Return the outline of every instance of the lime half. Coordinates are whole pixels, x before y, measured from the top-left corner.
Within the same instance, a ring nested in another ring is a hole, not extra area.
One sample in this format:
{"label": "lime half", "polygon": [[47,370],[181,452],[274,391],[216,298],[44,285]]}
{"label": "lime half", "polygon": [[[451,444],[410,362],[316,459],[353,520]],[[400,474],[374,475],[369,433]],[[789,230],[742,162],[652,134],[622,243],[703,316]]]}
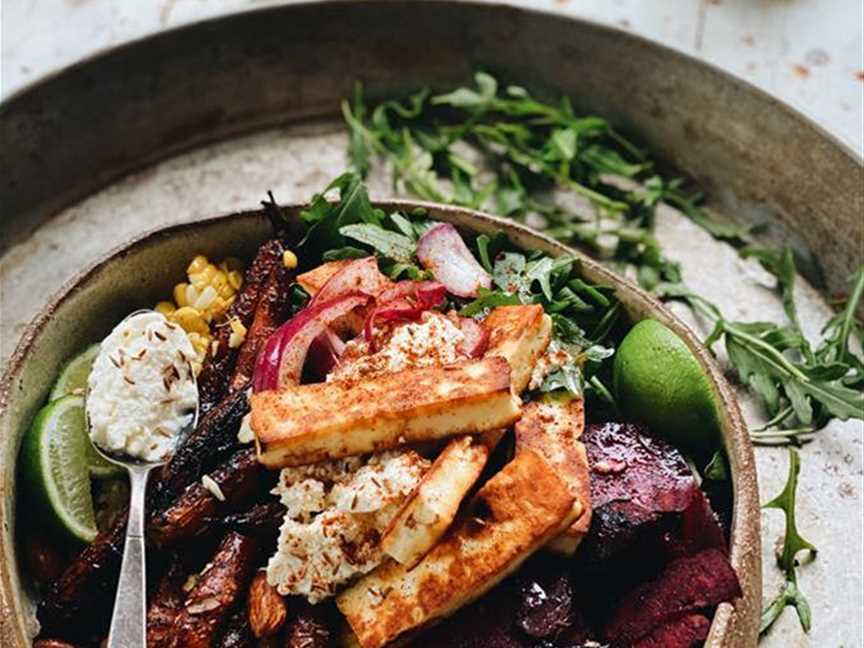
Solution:
{"label": "lime half", "polygon": [[70,395],[84,396],[86,391],[88,379],[94,361],[100,349],[100,344],[94,344],[68,362],[61,372],[49,396],[49,401],[55,400],[63,396]]}
{"label": "lime half", "polygon": [[699,457],[706,457],[718,447],[719,439],[713,393],[709,379],[696,358],[681,338],[657,320],[649,319],[640,322],[631,329],[619,345],[615,355],[613,383],[616,398],[623,413],[630,418],[643,421],[658,434],[664,436],[676,446]]}
{"label": "lime half", "polygon": [[71,395],[53,401],[39,411],[23,441],[21,452],[21,464],[22,476],[31,495],[46,517],[45,521],[62,531],[83,542],[91,542],[97,535],[88,461],[89,452],[93,452],[85,427],[84,397]]}

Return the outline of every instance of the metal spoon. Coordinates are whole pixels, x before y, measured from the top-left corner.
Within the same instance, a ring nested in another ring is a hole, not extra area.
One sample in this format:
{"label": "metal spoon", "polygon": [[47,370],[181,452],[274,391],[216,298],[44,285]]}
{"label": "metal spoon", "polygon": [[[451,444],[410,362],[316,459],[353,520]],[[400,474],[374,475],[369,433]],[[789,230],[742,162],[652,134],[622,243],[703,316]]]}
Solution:
{"label": "metal spoon", "polygon": [[[145,525],[145,497],[148,478],[151,470],[162,465],[168,461],[170,454],[158,462],[148,462],[124,455],[109,453],[91,442],[98,454],[111,463],[123,467],[128,471],[130,482],[130,498],[123,556],[108,639],[108,648],[137,648],[146,646],[146,562]],[[200,401],[196,398],[195,410],[190,425],[175,438],[175,442],[197,425]],[[129,314],[120,324],[138,315],[155,312],[150,310],[142,309]],[[189,374],[195,380],[194,373],[190,365]],[[87,422],[88,431],[90,426],[88,417]]]}

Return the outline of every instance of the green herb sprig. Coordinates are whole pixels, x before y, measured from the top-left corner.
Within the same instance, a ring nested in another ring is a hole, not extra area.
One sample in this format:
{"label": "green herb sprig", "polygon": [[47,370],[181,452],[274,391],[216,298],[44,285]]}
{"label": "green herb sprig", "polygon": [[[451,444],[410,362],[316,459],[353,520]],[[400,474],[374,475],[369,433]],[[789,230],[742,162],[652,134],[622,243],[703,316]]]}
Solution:
{"label": "green herb sprig", "polygon": [[762,613],[760,628],[760,635],[767,632],[787,607],[794,607],[798,615],[801,625],[805,632],[809,632],[812,624],[811,607],[798,586],[797,571],[799,564],[798,555],[802,552],[807,552],[810,562],[815,558],[817,550],[814,545],[802,537],[797,528],[795,512],[797,487],[800,470],[800,458],[797,451],[789,448],[789,470],[786,485],[778,495],[762,506],[767,509],[777,509],[783,511],[785,518],[785,529],[782,547],[777,556],[777,565],[784,572],[785,582],[781,590],[765,607]]}

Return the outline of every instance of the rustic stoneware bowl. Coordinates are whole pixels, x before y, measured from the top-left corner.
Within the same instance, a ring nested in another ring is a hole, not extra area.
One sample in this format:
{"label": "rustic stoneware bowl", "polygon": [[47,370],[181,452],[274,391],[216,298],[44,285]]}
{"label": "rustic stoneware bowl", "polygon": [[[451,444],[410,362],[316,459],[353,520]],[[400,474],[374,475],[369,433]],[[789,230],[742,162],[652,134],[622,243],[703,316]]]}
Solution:
{"label": "rustic stoneware bowl", "polygon": [[[21,437],[44,400],[61,365],[85,346],[104,337],[117,322],[135,308],[151,305],[169,293],[195,252],[214,257],[233,255],[249,257],[270,232],[269,220],[260,212],[246,212],[167,228],[149,233],[116,250],[68,283],[43,309],[26,331],[0,383],[0,476],[0,645],[11,648],[29,646],[33,625],[33,601],[19,564],[14,537],[16,520],[26,523],[27,510],[16,510],[16,457]],[[404,201],[381,204],[385,208],[426,207],[433,218],[453,223],[464,230],[479,232],[504,231],[517,246],[529,250],[541,250],[552,255],[573,254],[580,259],[585,277],[614,287],[633,323],[647,317],[657,318],[680,335],[708,374],[720,415],[723,439],[730,462],[735,495],[731,535],[731,561],[739,576],[745,594],[733,604],[722,604],[716,613],[707,645],[737,647],[755,645],[761,599],[760,526],[757,484],[751,444],[733,393],[713,360],[690,329],[648,294],[585,256],[531,230],[494,217],[469,210]],[[287,207],[287,212],[295,216],[301,207]]]}

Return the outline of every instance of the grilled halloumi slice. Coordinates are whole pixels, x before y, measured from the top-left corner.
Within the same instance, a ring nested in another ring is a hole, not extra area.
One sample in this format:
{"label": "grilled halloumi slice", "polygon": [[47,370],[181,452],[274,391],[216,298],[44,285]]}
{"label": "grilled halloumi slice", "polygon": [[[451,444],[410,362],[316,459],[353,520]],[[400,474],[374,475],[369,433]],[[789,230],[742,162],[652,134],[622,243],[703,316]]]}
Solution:
{"label": "grilled halloumi slice", "polygon": [[573,554],[588,530],[591,520],[590,477],[586,449],[580,439],[584,430],[584,401],[580,398],[556,398],[530,402],[523,407],[523,415],[515,427],[516,451],[527,448],[541,454],[567,483],[582,512],[573,524],[547,545],[548,549],[568,555]]}
{"label": "grilled halloumi slice", "polygon": [[290,386],[280,390],[260,392],[251,396],[251,426],[256,436],[260,461],[269,467],[295,466],[384,450],[408,443],[439,439],[465,434],[474,434],[509,426],[519,418],[521,402],[510,392],[510,368],[505,359],[494,357],[445,366],[414,369],[379,375],[359,380],[335,380],[330,382]]}
{"label": "grilled halloumi slice", "polygon": [[395,562],[388,562],[364,577],[337,597],[337,605],[347,619],[363,648],[378,648],[409,632],[434,623],[481,596],[520,566],[526,558],[573,522],[578,512],[568,485],[539,454],[529,449],[523,449],[478,491],[464,514],[437,545],[412,570]]}
{"label": "grilled halloumi slice", "polygon": [[453,522],[462,501],[482,472],[489,455],[489,448],[468,435],[452,440],[437,457],[416,488],[408,497],[383,534],[381,544],[383,551],[398,562],[410,568],[417,564],[436,544]]}
{"label": "grilled halloumi slice", "polygon": [[545,352],[551,340],[552,326],[551,318],[546,314],[541,305],[513,305],[496,307],[481,324],[489,332],[489,343],[484,357],[500,356],[505,358],[511,366],[511,383],[514,394],[519,394],[526,389],[531,379],[531,375],[538,360]]}

